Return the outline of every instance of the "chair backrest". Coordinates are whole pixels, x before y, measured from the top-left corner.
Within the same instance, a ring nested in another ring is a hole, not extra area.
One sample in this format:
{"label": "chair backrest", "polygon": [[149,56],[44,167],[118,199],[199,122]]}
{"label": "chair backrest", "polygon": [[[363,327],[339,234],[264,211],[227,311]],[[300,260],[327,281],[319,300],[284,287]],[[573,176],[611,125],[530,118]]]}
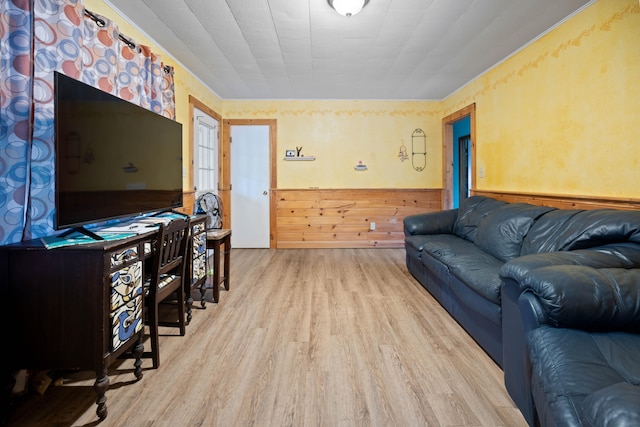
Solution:
{"label": "chair backrest", "polygon": [[163,279],[168,276],[184,276],[187,254],[188,243],[190,235],[190,218],[173,219],[169,224],[161,224],[160,227],[157,240],[154,249],[154,253],[151,286],[156,288],[150,291],[157,292]]}

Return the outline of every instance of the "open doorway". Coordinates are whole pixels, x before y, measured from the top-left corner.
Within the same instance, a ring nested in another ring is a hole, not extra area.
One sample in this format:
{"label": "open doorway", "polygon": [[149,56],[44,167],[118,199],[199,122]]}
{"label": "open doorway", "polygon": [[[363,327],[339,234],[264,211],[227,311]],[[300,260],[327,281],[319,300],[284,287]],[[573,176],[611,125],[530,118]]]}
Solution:
{"label": "open doorway", "polygon": [[471,151],[470,122],[469,116],[468,116],[453,123],[453,181],[452,185],[453,195],[453,207],[457,208],[462,200],[469,197],[470,188],[471,186],[470,179],[472,172],[470,158]]}
{"label": "open doorway", "polygon": [[443,181],[444,186],[443,193],[443,209],[451,209],[459,206],[460,200],[470,195],[475,186],[475,103],[443,118]]}

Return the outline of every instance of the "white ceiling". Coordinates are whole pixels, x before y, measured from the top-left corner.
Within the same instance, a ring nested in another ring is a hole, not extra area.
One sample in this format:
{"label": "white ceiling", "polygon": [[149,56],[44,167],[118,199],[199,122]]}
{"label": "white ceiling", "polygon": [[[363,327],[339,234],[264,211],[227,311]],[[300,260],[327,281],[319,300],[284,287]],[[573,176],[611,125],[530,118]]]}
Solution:
{"label": "white ceiling", "polygon": [[594,0],[371,0],[359,14],[348,18],[338,14],[323,0],[104,0],[178,61],[223,99],[397,99],[438,100],[446,97]]}

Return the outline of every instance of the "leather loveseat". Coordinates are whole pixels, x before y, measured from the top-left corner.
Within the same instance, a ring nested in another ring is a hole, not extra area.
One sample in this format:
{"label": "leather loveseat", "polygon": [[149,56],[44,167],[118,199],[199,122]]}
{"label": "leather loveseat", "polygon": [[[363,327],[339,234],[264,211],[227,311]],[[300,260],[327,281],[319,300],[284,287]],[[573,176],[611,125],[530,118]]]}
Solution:
{"label": "leather loveseat", "polygon": [[549,265],[582,265],[598,268],[617,268],[628,269],[640,267],[640,212],[608,209],[584,210],[566,210],[521,203],[508,203],[481,196],[474,196],[462,201],[459,208],[409,216],[404,221],[406,260],[408,269],[424,288],[428,290],[452,316],[504,370],[507,389],[527,420],[533,425],[535,417],[531,388],[531,364],[524,322],[519,306],[519,298],[523,290],[521,283],[533,270]]}
{"label": "leather loveseat", "polygon": [[551,265],[533,270],[519,283],[521,292],[518,301],[528,349],[525,355],[528,361],[525,374],[530,382],[527,400],[530,424],[548,426],[640,426],[640,269],[610,268],[595,268],[582,265]]}

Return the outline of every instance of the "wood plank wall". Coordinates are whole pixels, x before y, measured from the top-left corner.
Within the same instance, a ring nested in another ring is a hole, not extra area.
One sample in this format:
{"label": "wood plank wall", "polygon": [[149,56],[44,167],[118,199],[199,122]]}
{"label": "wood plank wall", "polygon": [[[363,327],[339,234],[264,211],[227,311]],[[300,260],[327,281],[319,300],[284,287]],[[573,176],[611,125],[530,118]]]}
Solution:
{"label": "wood plank wall", "polygon": [[[440,211],[443,203],[444,190],[440,189],[273,189],[273,197],[271,234],[272,248],[404,248],[404,239],[402,219],[406,216],[418,213]],[[490,197],[512,203],[522,202],[565,209],[587,209],[606,208],[640,210],[640,200],[612,198],[518,193],[474,190],[472,194]],[[194,192],[184,192],[184,213],[193,213]],[[370,230],[370,222],[376,222],[376,230]]]}
{"label": "wood plank wall", "polygon": [[[375,247],[394,248],[404,248],[403,217],[414,214],[441,210],[442,202],[442,189],[278,189],[274,190],[276,223],[273,238],[276,242],[275,248],[371,248]],[[370,230],[371,221],[376,223],[376,230]]]}
{"label": "wood plank wall", "polygon": [[561,209],[582,209],[586,210],[602,208],[606,208],[636,210],[640,210],[640,200],[634,199],[613,198],[563,195],[534,194],[502,192],[482,191],[474,190],[471,194],[490,197],[512,203],[527,203],[539,205],[555,207]]}
{"label": "wood plank wall", "polygon": [[175,210],[190,215],[194,212],[195,196],[195,192],[193,191],[183,191],[183,207]]}

